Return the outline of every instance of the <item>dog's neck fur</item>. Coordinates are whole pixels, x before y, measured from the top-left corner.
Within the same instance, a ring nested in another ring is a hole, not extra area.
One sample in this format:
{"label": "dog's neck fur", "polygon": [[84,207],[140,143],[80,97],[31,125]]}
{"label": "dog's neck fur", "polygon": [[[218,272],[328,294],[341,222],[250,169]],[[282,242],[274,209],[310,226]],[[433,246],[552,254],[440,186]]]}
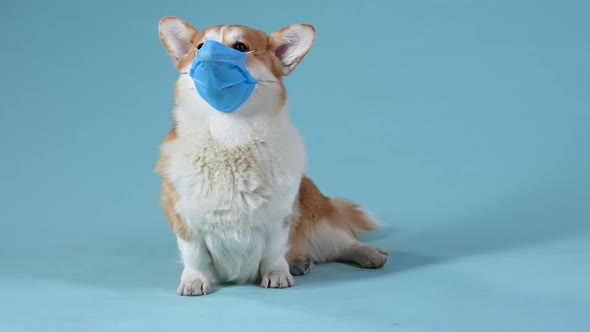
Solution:
{"label": "dog's neck fur", "polygon": [[212,114],[209,118],[209,130],[211,137],[225,146],[229,148],[243,145],[251,141],[256,131],[255,124],[242,117],[238,117],[233,114],[227,114],[219,112],[216,114]]}
{"label": "dog's neck fur", "polygon": [[225,113],[217,111],[200,112],[196,112],[181,104],[176,106],[175,113],[175,117],[177,124],[178,136],[187,138],[204,135],[209,135],[217,141],[228,148],[231,148],[247,144],[256,139],[263,140],[272,134],[277,132],[286,125],[290,125],[287,106],[283,105],[280,111],[272,111],[256,112],[256,116],[243,116],[237,113]]}

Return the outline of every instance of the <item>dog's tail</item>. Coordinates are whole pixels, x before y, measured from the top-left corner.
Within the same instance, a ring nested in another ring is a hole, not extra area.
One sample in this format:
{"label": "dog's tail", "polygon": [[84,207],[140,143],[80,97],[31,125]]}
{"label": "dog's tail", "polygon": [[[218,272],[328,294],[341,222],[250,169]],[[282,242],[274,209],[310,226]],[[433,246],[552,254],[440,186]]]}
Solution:
{"label": "dog's tail", "polygon": [[363,209],[357,204],[341,198],[331,198],[330,200],[338,215],[338,222],[345,224],[352,231],[355,236],[361,233],[372,231],[380,227],[384,226],[384,223],[371,213]]}

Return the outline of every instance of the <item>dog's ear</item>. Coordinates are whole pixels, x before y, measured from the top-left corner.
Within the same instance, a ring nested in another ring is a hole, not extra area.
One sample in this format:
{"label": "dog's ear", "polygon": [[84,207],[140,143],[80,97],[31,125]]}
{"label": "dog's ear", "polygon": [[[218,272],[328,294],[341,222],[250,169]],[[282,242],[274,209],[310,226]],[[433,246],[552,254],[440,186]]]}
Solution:
{"label": "dog's ear", "polygon": [[161,19],[159,23],[159,32],[160,38],[164,46],[171,58],[176,67],[180,62],[191,50],[193,40],[197,34],[197,30],[188,23],[174,16],[168,16]]}
{"label": "dog's ear", "polygon": [[296,24],[284,28],[270,34],[269,38],[270,50],[277,56],[281,63],[282,71],[285,76],[290,74],[311,48],[315,38],[315,30],[313,26],[306,24]]}

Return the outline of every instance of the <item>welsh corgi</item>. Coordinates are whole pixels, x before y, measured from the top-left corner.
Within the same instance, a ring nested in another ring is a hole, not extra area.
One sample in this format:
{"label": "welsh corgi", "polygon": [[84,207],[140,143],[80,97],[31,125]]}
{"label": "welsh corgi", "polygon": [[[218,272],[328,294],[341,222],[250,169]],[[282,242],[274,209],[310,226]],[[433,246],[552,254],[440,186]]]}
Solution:
{"label": "welsh corgi", "polygon": [[[160,201],[166,218],[175,234],[184,268],[177,291],[178,295],[193,296],[210,294],[213,283],[245,283],[258,282],[264,288],[285,288],[294,286],[293,276],[302,275],[310,271],[314,263],[343,261],[355,263],[364,268],[380,268],[387,262],[388,254],[385,250],[362,243],[357,238],[357,234],[375,229],[382,224],[377,218],[357,205],[343,199],[326,197],[305,174],[306,156],[303,140],[289,118],[286,92],[282,78],[290,74],[309,51],[315,39],[315,29],[309,24],[294,24],[267,35],[263,32],[241,25],[210,26],[199,31],[182,19],[168,16],[159,21],[159,33],[162,43],[180,74],[174,86],[175,105],[173,112],[174,125],[162,142],[156,170],[162,181]],[[257,83],[249,96],[234,112],[222,112],[215,108],[201,95],[190,72],[203,44],[212,41],[245,54],[245,68]]]}

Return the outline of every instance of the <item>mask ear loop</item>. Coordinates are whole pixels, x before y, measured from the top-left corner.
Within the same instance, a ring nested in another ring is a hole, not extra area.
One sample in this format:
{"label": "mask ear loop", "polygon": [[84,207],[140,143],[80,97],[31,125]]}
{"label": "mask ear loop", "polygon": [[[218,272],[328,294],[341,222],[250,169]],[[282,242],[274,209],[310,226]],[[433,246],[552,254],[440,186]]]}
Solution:
{"label": "mask ear loop", "polygon": [[[274,80],[256,80],[259,82],[277,83],[280,81]],[[255,50],[250,50],[252,51],[245,52],[245,54],[249,54],[254,53],[257,51]]]}

